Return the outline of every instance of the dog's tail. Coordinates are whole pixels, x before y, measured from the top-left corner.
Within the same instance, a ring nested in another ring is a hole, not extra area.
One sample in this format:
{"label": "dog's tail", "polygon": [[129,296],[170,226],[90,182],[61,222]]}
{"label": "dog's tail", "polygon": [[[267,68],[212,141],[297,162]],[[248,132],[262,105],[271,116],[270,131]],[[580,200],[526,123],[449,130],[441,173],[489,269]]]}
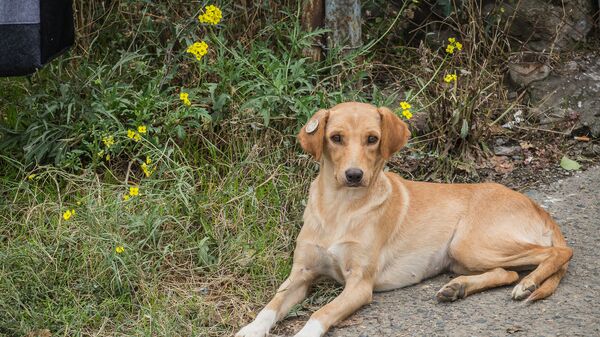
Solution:
{"label": "dog's tail", "polygon": [[[566,261],[558,270],[558,271],[545,280],[526,300],[526,302],[531,302],[543,299],[553,294],[557,288],[561,280],[567,272],[568,264],[570,262]],[[546,224],[552,231],[552,246],[557,247],[567,247],[567,243],[560,230],[558,225],[545,210],[538,206],[538,210],[542,216]]]}

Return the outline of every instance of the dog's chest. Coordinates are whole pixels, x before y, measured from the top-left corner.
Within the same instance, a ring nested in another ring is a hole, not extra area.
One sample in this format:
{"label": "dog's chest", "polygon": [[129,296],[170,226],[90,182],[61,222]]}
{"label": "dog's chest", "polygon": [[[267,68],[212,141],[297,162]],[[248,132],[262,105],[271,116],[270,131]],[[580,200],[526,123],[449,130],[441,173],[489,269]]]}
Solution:
{"label": "dog's chest", "polygon": [[[307,255],[315,257],[309,262],[319,270],[320,274],[329,276],[342,283],[352,274],[360,273],[366,268],[377,262],[373,254],[373,230],[372,226],[365,226],[360,216],[334,218],[330,217],[323,219],[314,219],[314,227],[308,226],[302,229],[310,233],[309,237],[304,238],[301,233],[299,240],[303,241],[301,250]],[[326,226],[321,225],[322,221],[328,221]]]}
{"label": "dog's chest", "polygon": [[352,274],[361,273],[364,267],[372,261],[366,261],[366,254],[364,254],[365,248],[355,241],[337,240],[339,241],[324,241],[314,244],[312,248],[316,254],[314,254],[317,258],[312,261],[316,266],[322,275],[330,277],[343,284],[347,278]]}
{"label": "dog's chest", "polygon": [[[329,276],[342,283],[352,274],[368,272],[375,273],[375,290],[388,290],[406,286],[417,283],[425,278],[438,274],[448,265],[447,244],[428,241],[417,243],[408,241],[401,235],[394,239],[388,240],[388,235],[381,232],[381,226],[378,226],[377,217],[370,216],[363,214],[339,213],[335,212],[325,217],[310,213],[306,220],[307,232],[311,233],[303,249],[311,250],[314,258],[311,262],[319,270],[321,274]],[[374,243],[382,240],[383,235],[385,244],[381,245]],[[303,239],[301,234],[299,240]]]}

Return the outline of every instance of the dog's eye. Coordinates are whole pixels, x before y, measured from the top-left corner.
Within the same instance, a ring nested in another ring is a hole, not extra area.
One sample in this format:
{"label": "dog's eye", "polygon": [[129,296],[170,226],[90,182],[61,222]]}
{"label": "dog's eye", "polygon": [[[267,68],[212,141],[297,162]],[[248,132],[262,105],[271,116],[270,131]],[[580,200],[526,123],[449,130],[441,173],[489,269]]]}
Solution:
{"label": "dog's eye", "polygon": [[334,143],[341,143],[342,139],[340,135],[334,135],[332,136],[331,137],[331,141]]}
{"label": "dog's eye", "polygon": [[378,139],[376,136],[369,136],[367,140],[368,144],[373,144],[377,143]]}

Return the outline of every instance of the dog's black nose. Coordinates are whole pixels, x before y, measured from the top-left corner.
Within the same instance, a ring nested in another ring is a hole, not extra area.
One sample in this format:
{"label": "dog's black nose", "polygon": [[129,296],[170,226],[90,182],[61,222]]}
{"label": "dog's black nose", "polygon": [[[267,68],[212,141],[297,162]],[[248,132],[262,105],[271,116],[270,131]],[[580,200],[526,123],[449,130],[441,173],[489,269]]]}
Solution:
{"label": "dog's black nose", "polygon": [[355,168],[350,168],[345,171],[345,173],[346,179],[349,184],[357,184],[361,181],[363,176],[363,172],[361,169]]}

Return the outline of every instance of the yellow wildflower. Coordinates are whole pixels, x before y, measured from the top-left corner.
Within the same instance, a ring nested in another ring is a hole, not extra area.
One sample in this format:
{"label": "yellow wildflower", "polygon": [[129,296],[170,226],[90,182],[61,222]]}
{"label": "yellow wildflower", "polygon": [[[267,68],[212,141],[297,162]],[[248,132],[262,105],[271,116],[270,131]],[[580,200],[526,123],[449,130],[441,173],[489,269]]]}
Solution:
{"label": "yellow wildflower", "polygon": [[447,83],[451,83],[452,81],[456,82],[457,80],[457,75],[455,74],[448,74],[444,77],[444,81]]}
{"label": "yellow wildflower", "polygon": [[127,133],[127,137],[131,139],[132,139],[137,142],[140,141],[141,137],[141,135],[137,132],[133,130],[129,129]]}
{"label": "yellow wildflower", "polygon": [[189,106],[191,105],[191,103],[189,99],[189,94],[184,92],[181,92],[180,95],[180,100],[182,100],[184,104],[184,105]]}
{"label": "yellow wildflower", "polygon": [[186,52],[193,54],[196,58],[197,60],[201,60],[202,57],[207,54],[208,50],[208,46],[206,42],[202,41],[200,42],[196,42],[187,48]]}
{"label": "yellow wildflower", "polygon": [[456,38],[448,38],[449,43],[446,48],[446,52],[449,54],[453,54],[455,50],[461,51],[462,49],[462,45],[461,43],[456,41]]}
{"label": "yellow wildflower", "polygon": [[153,171],[149,169],[147,164],[146,163],[142,163],[141,166],[142,170],[144,173],[146,177],[150,177],[150,176],[153,172]]}
{"label": "yellow wildflower", "polygon": [[123,199],[124,201],[128,201],[130,197],[129,195],[125,194],[124,196],[123,194]]}
{"label": "yellow wildflower", "polygon": [[102,140],[106,148],[110,148],[115,143],[114,141],[114,137],[112,136],[104,136]]}
{"label": "yellow wildflower", "polygon": [[205,7],[204,12],[204,13],[199,16],[198,19],[201,23],[205,23],[215,25],[219,23],[221,21],[222,17],[222,12],[217,6],[211,5]]}
{"label": "yellow wildflower", "polygon": [[75,215],[75,210],[73,209],[69,210],[66,210],[63,214],[63,218],[64,220],[68,220],[73,216]]}
{"label": "yellow wildflower", "polygon": [[105,158],[107,160],[105,161],[110,161],[111,157],[110,154],[107,154]]}
{"label": "yellow wildflower", "polygon": [[115,252],[118,254],[119,254],[123,253],[125,249],[124,248],[123,246],[118,246],[115,248]]}
{"label": "yellow wildflower", "polygon": [[138,196],[139,194],[139,187],[131,186],[129,189],[129,195],[132,196]]}
{"label": "yellow wildflower", "polygon": [[138,126],[138,132],[141,134],[145,134],[147,131],[147,127],[143,125],[139,125],[141,126]]}
{"label": "yellow wildflower", "polygon": [[30,174],[27,178],[29,179],[27,180],[32,180],[36,178],[37,174]]}
{"label": "yellow wildflower", "polygon": [[406,119],[411,119],[413,115],[412,114],[409,110],[404,110],[403,109],[402,114]]}
{"label": "yellow wildflower", "polygon": [[146,161],[145,159],[146,164],[151,164],[152,162],[151,158],[148,156],[146,156]]}
{"label": "yellow wildflower", "polygon": [[411,108],[411,105],[407,102],[404,101],[400,102],[400,105],[403,110],[406,110]]}

